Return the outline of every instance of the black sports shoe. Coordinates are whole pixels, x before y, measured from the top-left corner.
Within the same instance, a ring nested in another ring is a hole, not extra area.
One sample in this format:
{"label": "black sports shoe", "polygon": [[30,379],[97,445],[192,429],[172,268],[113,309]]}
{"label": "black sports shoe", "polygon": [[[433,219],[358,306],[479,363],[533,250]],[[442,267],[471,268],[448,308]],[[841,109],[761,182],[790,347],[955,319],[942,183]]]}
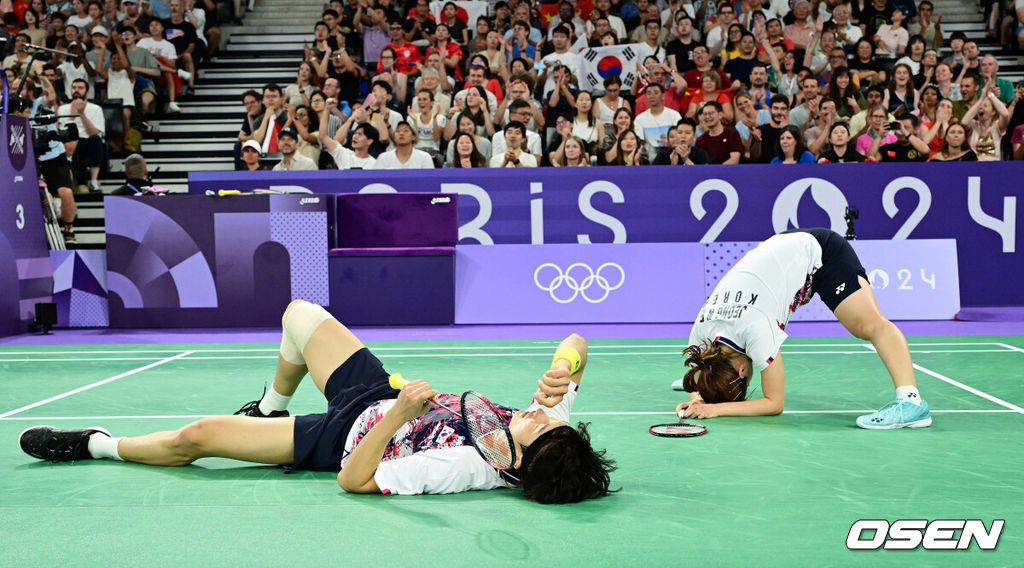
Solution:
{"label": "black sports shoe", "polygon": [[[247,403],[244,405],[237,411],[232,414],[237,415],[242,415],[254,417],[269,418],[286,417],[290,416],[288,410],[272,411],[268,414],[264,414],[259,408],[259,404],[262,399],[262,395],[261,398]],[[266,387],[264,387],[264,396],[266,392]]]}
{"label": "black sports shoe", "polygon": [[19,437],[19,442],[23,451],[31,456],[39,459],[48,460],[54,463],[68,461],[72,462],[85,459],[93,459],[88,450],[88,440],[91,435],[98,432],[110,436],[106,429],[98,427],[92,427],[81,430],[63,430],[47,426],[36,426],[23,431]]}

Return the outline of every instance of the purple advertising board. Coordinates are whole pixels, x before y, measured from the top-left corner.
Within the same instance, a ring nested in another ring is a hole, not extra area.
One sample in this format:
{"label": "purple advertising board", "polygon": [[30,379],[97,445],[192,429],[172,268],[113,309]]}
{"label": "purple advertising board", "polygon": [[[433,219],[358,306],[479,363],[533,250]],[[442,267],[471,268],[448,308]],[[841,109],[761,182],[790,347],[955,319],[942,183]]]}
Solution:
{"label": "purple advertising board", "polygon": [[329,196],[267,195],[221,198],[182,195],[162,197],[107,197],[104,202],[107,234],[107,281],[111,327],[224,327],[278,325],[283,310],[292,299],[302,298],[325,306],[329,301],[327,260]]}
{"label": "purple advertising board", "polygon": [[0,217],[0,336],[10,335],[27,331],[34,316],[36,302],[52,302],[53,280],[46,237],[31,134],[27,119],[5,114],[0,121],[0,209],[3,213]]}
{"label": "purple advertising board", "polygon": [[[756,246],[756,242],[727,243],[659,243],[575,245],[523,245],[461,246],[456,248],[456,324],[468,324],[575,322],[582,323],[641,322],[691,322],[722,276],[747,252]],[[853,244],[864,266],[881,309],[890,318],[904,320],[951,319],[960,308],[955,242],[949,239],[894,241],[858,241]],[[796,311],[793,321],[835,321],[834,316],[816,296],[812,302]]]}
{"label": "purple advertising board", "polygon": [[605,322],[682,322],[692,318],[704,301],[703,246],[695,243],[640,243],[636,244],[605,244],[584,247],[566,244],[536,245],[456,246],[456,324],[496,323]]}
{"label": "purple advertising board", "polygon": [[860,210],[855,232],[861,240],[955,239],[959,250],[962,301],[964,305],[1024,305],[1024,287],[1008,287],[1006,278],[979,278],[975,275],[998,271],[1013,279],[1024,278],[1024,251],[1017,251],[1019,209],[1017,197],[1024,196],[1024,162],[992,163],[858,164],[770,166],[756,165],[680,167],[675,166],[518,169],[512,174],[502,169],[391,171],[245,172],[196,172],[190,175],[190,192],[203,193],[207,190],[302,187],[317,193],[438,191],[459,194],[460,244],[644,243],[759,241],[788,228],[824,226],[845,233],[844,213],[848,205]]}

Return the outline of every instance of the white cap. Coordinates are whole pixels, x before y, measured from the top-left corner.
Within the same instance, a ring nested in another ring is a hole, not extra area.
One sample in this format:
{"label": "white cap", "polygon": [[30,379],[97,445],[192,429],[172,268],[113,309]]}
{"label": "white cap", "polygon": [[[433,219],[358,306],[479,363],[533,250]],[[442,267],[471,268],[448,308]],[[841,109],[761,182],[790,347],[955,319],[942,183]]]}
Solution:
{"label": "white cap", "polygon": [[258,153],[262,153],[262,150],[259,144],[254,140],[248,140],[243,144],[242,149],[243,150],[246,148],[251,148],[258,152]]}
{"label": "white cap", "polygon": [[97,34],[105,36],[109,36],[107,28],[101,25],[95,25],[91,32],[91,35],[95,35]]}

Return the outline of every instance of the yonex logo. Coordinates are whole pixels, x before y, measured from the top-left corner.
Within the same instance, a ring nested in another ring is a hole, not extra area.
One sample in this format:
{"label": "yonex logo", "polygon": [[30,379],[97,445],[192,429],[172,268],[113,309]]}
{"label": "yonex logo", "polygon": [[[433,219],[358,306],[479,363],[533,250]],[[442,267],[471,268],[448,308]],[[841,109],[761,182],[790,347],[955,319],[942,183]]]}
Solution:
{"label": "yonex logo", "polygon": [[842,293],[845,289],[845,283],[841,283],[836,289],[835,294],[838,295]]}
{"label": "yonex logo", "polygon": [[846,545],[849,550],[876,550],[880,548],[902,550],[912,550],[920,547],[926,550],[968,550],[973,540],[981,550],[994,550],[998,543],[1005,521],[1001,519],[993,520],[988,531],[982,520],[948,519],[939,519],[931,521],[920,519],[903,519],[895,521],[891,524],[885,519],[861,519],[852,524],[848,534]]}
{"label": "yonex logo", "polygon": [[[568,304],[580,296],[589,303],[599,303],[607,299],[610,292],[619,288],[625,283],[625,272],[621,266],[612,262],[601,264],[595,272],[589,265],[582,263],[575,263],[571,265],[563,272],[561,268],[552,263],[545,263],[537,267],[534,274],[534,281],[538,288],[549,293],[552,299],[561,304]],[[588,290],[595,286],[604,292],[598,297],[596,292],[592,292],[588,296]]]}

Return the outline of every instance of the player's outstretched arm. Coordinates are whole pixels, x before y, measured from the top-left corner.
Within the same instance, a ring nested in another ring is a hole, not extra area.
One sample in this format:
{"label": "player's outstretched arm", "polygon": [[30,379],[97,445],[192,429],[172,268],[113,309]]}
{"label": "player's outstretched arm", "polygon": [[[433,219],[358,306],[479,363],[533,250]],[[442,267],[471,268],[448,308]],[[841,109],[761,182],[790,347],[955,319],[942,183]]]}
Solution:
{"label": "player's outstretched arm", "polygon": [[348,493],[379,493],[380,489],[373,478],[389,441],[403,424],[427,412],[431,406],[430,399],[439,394],[425,381],[412,381],[403,388],[396,402],[378,423],[374,425],[356,447],[338,476],[339,486]]}
{"label": "player's outstretched arm", "polygon": [[691,401],[682,403],[677,406],[677,413],[685,410],[683,418],[709,418],[721,416],[758,416],[777,415],[782,413],[784,405],[784,367],[780,350],[769,366],[760,374],[764,397],[735,402],[730,402],[711,404],[706,403],[698,397],[694,399],[691,395]]}
{"label": "player's outstretched arm", "polygon": [[556,350],[551,366],[538,381],[538,390],[535,396],[535,400],[542,405],[548,407],[553,407],[562,400],[562,396],[568,392],[570,381],[579,384],[586,365],[588,344],[585,339],[577,334],[572,334],[561,342]]}

